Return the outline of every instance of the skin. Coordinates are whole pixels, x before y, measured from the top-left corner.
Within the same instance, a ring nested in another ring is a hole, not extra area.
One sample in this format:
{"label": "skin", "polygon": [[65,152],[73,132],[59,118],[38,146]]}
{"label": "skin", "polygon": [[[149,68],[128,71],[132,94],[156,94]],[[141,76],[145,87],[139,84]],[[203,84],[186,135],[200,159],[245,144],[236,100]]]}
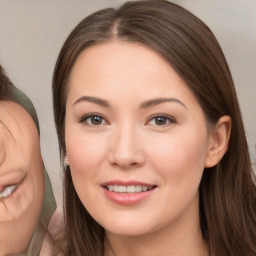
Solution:
{"label": "skin", "polygon": [[[65,135],[66,150],[74,186],[82,203],[96,221],[106,229],[107,238],[112,248],[106,246],[106,255],[207,255],[207,246],[202,239],[199,222],[198,195],[198,188],[205,167],[213,166],[226,151],[230,124],[229,119],[225,116],[214,129],[210,129],[206,122],[203,111],[195,97],[184,82],[173,69],[158,53],[147,47],[140,44],[116,41],[87,48],[81,53],[72,70],[69,82],[66,106]],[[111,201],[106,195],[102,184],[113,180],[124,181],[137,181],[155,185],[153,192],[143,200],[131,205],[124,205]]]}
{"label": "skin", "polygon": [[39,217],[43,201],[44,189],[44,182],[43,165],[40,148],[38,131],[32,118],[22,106],[14,102],[2,101],[0,104],[1,119],[0,126],[1,158],[0,173],[0,185],[1,191],[9,185],[19,185],[11,195],[0,199],[0,255],[7,255],[21,253],[25,252],[37,224]]}

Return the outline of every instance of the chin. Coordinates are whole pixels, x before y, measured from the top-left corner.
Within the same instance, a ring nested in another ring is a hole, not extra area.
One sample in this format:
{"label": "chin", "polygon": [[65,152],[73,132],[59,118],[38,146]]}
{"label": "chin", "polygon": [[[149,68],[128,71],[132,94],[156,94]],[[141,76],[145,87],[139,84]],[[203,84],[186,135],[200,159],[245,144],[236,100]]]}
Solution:
{"label": "chin", "polygon": [[157,228],[155,227],[150,226],[150,222],[148,223],[135,223],[134,220],[132,224],[129,222],[121,222],[113,221],[114,225],[112,224],[110,224],[102,225],[105,230],[107,233],[111,233],[112,235],[121,236],[136,237],[146,235],[156,231]]}

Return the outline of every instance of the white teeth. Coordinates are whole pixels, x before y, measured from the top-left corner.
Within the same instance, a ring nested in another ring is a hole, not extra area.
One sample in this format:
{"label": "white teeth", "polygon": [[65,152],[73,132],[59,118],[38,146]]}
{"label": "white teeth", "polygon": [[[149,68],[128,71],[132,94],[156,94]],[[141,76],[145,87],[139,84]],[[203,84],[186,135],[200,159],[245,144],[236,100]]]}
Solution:
{"label": "white teeth", "polygon": [[137,185],[135,187],[135,192],[141,192],[142,191],[142,187]]}
{"label": "white teeth", "polygon": [[3,189],[0,193],[0,198],[5,198],[11,195],[17,187],[19,185],[12,185],[10,186],[9,186]]}
{"label": "white teeth", "polygon": [[128,190],[127,189],[126,186],[118,186],[118,188],[119,192],[124,193]]}
{"label": "white teeth", "polygon": [[134,186],[127,186],[127,190],[125,190],[129,193],[135,193],[136,189],[136,187]]}
{"label": "white teeth", "polygon": [[153,186],[147,187],[148,186],[134,185],[127,186],[121,185],[108,185],[110,186],[106,186],[109,191],[111,191],[119,193],[138,193],[143,191],[144,192],[145,192],[153,188]]}

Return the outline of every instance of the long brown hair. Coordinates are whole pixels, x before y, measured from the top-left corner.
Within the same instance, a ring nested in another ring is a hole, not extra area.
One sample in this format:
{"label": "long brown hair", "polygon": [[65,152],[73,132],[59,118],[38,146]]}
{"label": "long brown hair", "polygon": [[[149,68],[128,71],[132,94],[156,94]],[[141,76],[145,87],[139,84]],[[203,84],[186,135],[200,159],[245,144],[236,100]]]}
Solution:
{"label": "long brown hair", "polygon": [[[217,165],[204,171],[200,186],[200,223],[203,237],[208,244],[211,256],[227,255],[238,256],[256,256],[256,191],[254,180],[243,123],[237,98],[230,71],[220,46],[212,32],[203,22],[188,11],[181,7],[167,1],[147,0],[145,1],[133,1],[125,3],[117,10],[109,8],[97,12],[82,20],[71,33],[65,42],[60,52],[56,65],[53,78],[53,99],[55,120],[62,161],[66,151],[64,136],[65,132],[64,121],[69,77],[76,59],[83,50],[92,45],[99,44],[113,40],[118,40],[141,43],[155,50],[163,56],[183,79],[196,97],[202,108],[208,123],[214,125],[222,115],[229,115],[232,120],[232,129],[228,151]],[[64,203],[66,227],[65,234],[68,244],[67,255],[85,255],[100,256],[104,255],[104,229],[90,216],[77,196],[71,177],[69,167],[64,169]]]}

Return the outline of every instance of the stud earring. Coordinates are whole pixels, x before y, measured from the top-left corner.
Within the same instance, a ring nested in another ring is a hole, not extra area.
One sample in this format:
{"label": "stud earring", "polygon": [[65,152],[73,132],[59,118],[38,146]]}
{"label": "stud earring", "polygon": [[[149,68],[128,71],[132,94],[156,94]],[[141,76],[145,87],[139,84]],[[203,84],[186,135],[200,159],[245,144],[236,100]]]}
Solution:
{"label": "stud earring", "polygon": [[67,156],[65,156],[64,161],[64,167],[67,167],[69,164],[69,160]]}

